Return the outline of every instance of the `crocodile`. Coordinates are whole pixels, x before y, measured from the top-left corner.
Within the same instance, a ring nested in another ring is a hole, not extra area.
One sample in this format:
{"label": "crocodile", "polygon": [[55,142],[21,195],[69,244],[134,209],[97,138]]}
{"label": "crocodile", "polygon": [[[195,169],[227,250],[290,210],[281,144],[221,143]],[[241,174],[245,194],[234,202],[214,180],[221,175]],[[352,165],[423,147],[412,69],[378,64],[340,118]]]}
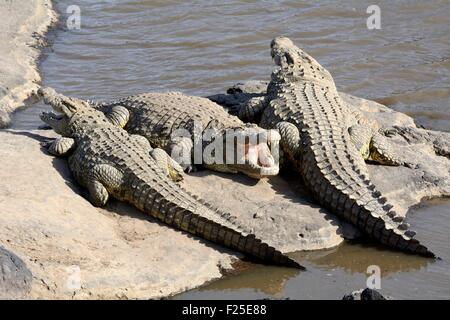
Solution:
{"label": "crocodile", "polygon": [[[267,93],[268,81],[256,80],[252,80],[242,83],[238,83],[227,89],[226,94],[217,94],[206,97],[220,105],[226,109],[229,114],[235,115],[244,121],[248,121],[258,123],[259,119],[248,114],[264,100]],[[450,159],[450,132],[438,131],[410,125],[394,125],[381,128],[380,133],[389,138],[396,136],[403,138],[409,144],[424,144],[432,148],[436,155],[445,157]],[[355,109],[360,108],[353,104],[345,93],[343,98],[340,91],[339,93],[343,101],[347,100],[350,108]],[[414,162],[408,159],[407,163],[414,167]],[[255,107],[249,107],[250,104]]]}
{"label": "crocodile", "polygon": [[337,215],[352,223],[366,235],[392,248],[429,257],[436,256],[415,238],[416,233],[412,231],[404,219],[394,211],[392,206],[370,180],[365,160],[370,160],[387,165],[404,165],[410,167],[416,166],[396,152],[383,133],[383,129],[374,121],[366,119],[359,111],[349,108],[340,97],[331,74],[312,57],[296,46],[288,37],[275,37],[271,43],[271,54],[277,67],[272,73],[266,94],[249,93],[249,101],[240,105],[237,112],[242,119],[258,123],[264,129],[278,129],[281,136],[280,144],[285,160],[301,175],[306,186],[316,201]]}
{"label": "crocodile", "polygon": [[[69,167],[76,181],[87,190],[93,206],[102,206],[106,204],[110,196],[130,204],[145,213],[175,228],[243,253],[265,262],[288,267],[303,269],[300,264],[264,242],[253,233],[237,222],[235,217],[214,207],[176,183],[183,178],[183,170],[163,149],[151,147],[147,139],[139,135],[130,134],[101,112],[93,108],[85,101],[60,95],[51,88],[39,88],[38,95],[57,112],[45,112],[40,115],[42,121],[51,127],[60,137],[47,143],[48,151],[57,156],[68,156]],[[126,116],[126,108],[117,107],[113,111]],[[126,123],[126,117],[122,120],[122,125]]]}
{"label": "crocodile", "polygon": [[[276,148],[280,137],[276,131],[263,130],[255,125],[246,124],[237,117],[229,114],[220,106],[206,98],[186,95],[178,92],[166,93],[144,93],[126,97],[113,101],[96,102],[88,101],[93,107],[106,113],[108,117],[120,125],[123,120],[129,115],[129,120],[124,127],[129,133],[142,135],[148,139],[152,146],[164,149],[173,158],[188,172],[195,169],[193,163],[202,165],[207,168],[215,171],[231,173],[242,173],[253,178],[259,178],[278,174],[279,168],[277,160],[272,153]],[[212,141],[224,144],[223,156],[217,158],[206,151],[211,149]],[[232,132],[238,139],[230,139]],[[230,141],[237,144],[229,147]],[[126,110],[124,114],[120,114],[120,110]],[[124,107],[117,110],[118,106]]]}

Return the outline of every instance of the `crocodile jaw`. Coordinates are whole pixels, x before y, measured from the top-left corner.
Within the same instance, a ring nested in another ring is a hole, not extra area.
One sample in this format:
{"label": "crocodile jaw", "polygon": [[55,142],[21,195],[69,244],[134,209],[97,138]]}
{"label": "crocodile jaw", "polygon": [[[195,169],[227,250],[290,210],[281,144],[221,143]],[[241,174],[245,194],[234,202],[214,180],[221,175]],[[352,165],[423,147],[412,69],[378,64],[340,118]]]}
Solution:
{"label": "crocodile jaw", "polygon": [[254,178],[258,179],[267,176],[277,175],[279,171],[279,167],[266,143],[260,143],[260,144],[251,146],[247,146],[246,152],[245,156],[246,164],[242,166],[237,165],[237,170],[242,173]]}
{"label": "crocodile jaw", "polygon": [[279,162],[273,155],[269,146],[273,147],[278,145],[281,138],[278,132],[271,130],[264,130],[258,129],[255,131],[251,131],[255,129],[251,129],[247,134],[248,136],[252,136],[256,135],[259,140],[259,143],[248,143],[238,146],[244,149],[244,156],[235,164],[229,164],[230,168],[238,172],[246,175],[252,178],[259,179],[264,178],[262,177],[277,175],[279,172]]}
{"label": "crocodile jaw", "polygon": [[211,170],[230,173],[241,173],[255,179],[260,179],[267,176],[277,175],[279,172],[279,166],[273,155],[272,155],[267,143],[256,144],[239,146],[245,150],[242,158],[234,163],[228,163],[220,164],[216,163],[210,164],[204,164],[205,167]]}
{"label": "crocodile jaw", "polygon": [[55,132],[62,135],[65,131],[65,122],[64,120],[65,116],[61,114],[57,114],[52,112],[42,112],[40,115],[40,119],[45,123],[51,127]]}

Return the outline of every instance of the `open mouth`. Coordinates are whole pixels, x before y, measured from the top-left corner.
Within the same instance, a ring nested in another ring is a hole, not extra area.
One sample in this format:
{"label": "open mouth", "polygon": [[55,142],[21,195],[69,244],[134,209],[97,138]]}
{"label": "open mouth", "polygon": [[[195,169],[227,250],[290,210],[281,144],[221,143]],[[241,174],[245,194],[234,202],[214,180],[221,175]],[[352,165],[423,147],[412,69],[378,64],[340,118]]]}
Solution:
{"label": "open mouth", "polygon": [[247,167],[243,170],[245,174],[256,178],[260,178],[266,176],[276,175],[279,171],[279,167],[273,156],[270,151],[269,146],[265,143],[261,143],[256,145],[245,145],[245,160]]}
{"label": "open mouth", "polygon": [[54,121],[59,121],[63,119],[64,115],[60,114],[57,114],[53,112],[42,112],[40,117],[41,117],[42,120],[45,121],[44,119]]}
{"label": "open mouth", "polygon": [[[271,130],[258,130],[256,134],[258,139],[258,143],[248,143],[244,145],[244,154],[245,166],[241,166],[238,170],[247,175],[256,178],[267,176],[277,175],[279,171],[279,166],[278,159],[274,159],[277,155],[272,152],[271,147],[277,146],[281,138],[278,132]],[[253,135],[255,133],[251,133],[248,135]]]}
{"label": "open mouth", "polygon": [[64,115],[52,112],[42,112],[40,115],[40,119],[46,124],[49,126],[58,133],[61,133],[62,121],[64,119]]}
{"label": "open mouth", "polygon": [[245,159],[249,162],[257,165],[261,167],[269,167],[274,166],[275,162],[273,158],[269,153],[269,149],[264,146],[266,145],[260,144],[256,145],[251,145],[253,146],[246,145]]}

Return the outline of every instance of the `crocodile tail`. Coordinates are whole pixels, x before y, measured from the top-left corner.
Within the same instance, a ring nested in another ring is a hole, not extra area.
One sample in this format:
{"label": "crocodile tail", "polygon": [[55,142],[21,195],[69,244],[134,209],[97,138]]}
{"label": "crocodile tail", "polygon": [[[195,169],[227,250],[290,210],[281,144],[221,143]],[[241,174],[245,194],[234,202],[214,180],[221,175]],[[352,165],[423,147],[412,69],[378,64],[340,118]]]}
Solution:
{"label": "crocodile tail", "polygon": [[269,261],[275,264],[294,268],[305,269],[301,265],[278,250],[259,239],[252,231],[241,225],[236,221],[236,217],[227,212],[215,208],[210,204],[205,202],[204,204],[217,215],[231,225],[229,229],[237,234],[242,238],[240,238],[238,247],[233,247],[233,249],[246,253],[263,261]]}
{"label": "crocodile tail", "polygon": [[[261,240],[253,234],[247,234],[235,229],[231,226],[227,226],[196,214],[188,210],[181,209],[178,213],[180,219],[174,219],[174,227],[179,228],[210,241],[243,253],[256,258],[264,262],[268,262],[277,265],[295,268],[304,269],[300,264],[295,261]],[[183,225],[182,221],[186,221]]]}
{"label": "crocodile tail", "polygon": [[383,244],[393,248],[427,257],[435,257],[435,254],[432,252],[418,240],[414,238],[417,233],[410,229],[408,224],[403,221],[403,217],[399,216],[393,209],[392,211],[393,206],[387,202],[386,198],[381,196],[381,193],[375,189],[372,184],[369,189],[373,189],[373,194],[376,199],[373,204],[359,206],[359,208],[351,211],[359,211],[356,218],[351,216],[353,223],[356,219],[357,226],[366,232],[370,236]]}
{"label": "crocodile tail", "polygon": [[[365,170],[358,169],[359,165],[354,163],[345,163],[343,156],[340,161],[344,162],[340,167],[344,169],[335,169],[327,163],[327,158],[316,156],[311,153],[304,156],[305,164],[302,174],[306,184],[313,194],[317,201],[361,230],[365,234],[390,247],[429,257],[435,257],[432,252],[414,238],[415,234],[397,213],[393,210],[393,206],[388,203],[386,198],[378,191]],[[325,159],[318,165],[313,165],[314,161]]]}
{"label": "crocodile tail", "polygon": [[[428,257],[436,257],[429,249],[414,238],[416,233],[409,229],[409,225],[403,221],[403,217],[399,216],[392,208],[393,208],[375,187],[368,179],[364,181],[366,191],[365,198],[360,198],[356,195],[348,194],[337,189],[334,192],[341,195],[334,198],[344,198],[338,202],[331,201],[330,209],[338,214],[341,213],[345,219],[357,227],[370,237],[392,248]],[[340,207],[338,203],[342,204]]]}
{"label": "crocodile tail", "polygon": [[[237,224],[232,216],[219,210],[211,209],[205,205],[196,200],[196,205],[187,207],[181,206],[163,197],[159,197],[158,205],[155,207],[155,201],[149,206],[145,206],[141,209],[149,213],[156,218],[166,224],[178,229],[200,237],[207,240],[251,256],[265,262],[277,265],[301,269],[305,269],[300,264],[264,242],[251,233],[247,233],[246,230]],[[155,208],[149,211],[149,207]]]}

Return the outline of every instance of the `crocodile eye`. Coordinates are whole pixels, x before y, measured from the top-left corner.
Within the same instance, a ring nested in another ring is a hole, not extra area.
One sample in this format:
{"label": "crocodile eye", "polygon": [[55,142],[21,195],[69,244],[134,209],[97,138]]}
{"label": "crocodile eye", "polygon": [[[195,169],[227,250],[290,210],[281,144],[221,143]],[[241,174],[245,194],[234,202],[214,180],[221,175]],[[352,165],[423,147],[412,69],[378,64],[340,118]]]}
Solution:
{"label": "crocodile eye", "polygon": [[291,65],[294,64],[294,60],[292,56],[288,53],[285,53],[285,56],[287,63]]}

